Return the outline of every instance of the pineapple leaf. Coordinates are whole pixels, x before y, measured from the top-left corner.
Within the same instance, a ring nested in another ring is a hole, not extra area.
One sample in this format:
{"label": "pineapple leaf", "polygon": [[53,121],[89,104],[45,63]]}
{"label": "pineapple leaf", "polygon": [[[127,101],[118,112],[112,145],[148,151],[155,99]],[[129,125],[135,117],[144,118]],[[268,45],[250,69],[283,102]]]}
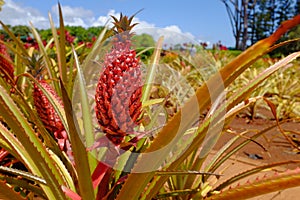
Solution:
{"label": "pineapple leaf", "polygon": [[58,55],[57,53],[58,58],[57,59],[59,63],[59,68],[60,76],[64,84],[68,83],[67,82],[67,78],[66,59],[66,51],[65,47],[66,43],[66,39],[64,23],[61,6],[59,2],[58,4],[59,12],[59,18],[60,26],[59,30],[60,32],[59,43],[56,43],[56,47],[58,48]]}
{"label": "pineapple leaf", "polygon": [[[72,165],[69,161],[67,157],[63,154],[61,150],[58,146],[56,141],[55,140],[49,133],[45,128],[45,127],[42,123],[37,115],[37,113],[28,105],[26,101],[18,90],[15,91],[20,95],[13,96],[13,100],[19,105],[23,105],[19,108],[22,108],[24,113],[26,112],[27,114],[28,120],[34,123],[39,133],[43,138],[44,140],[44,144],[50,149],[58,156],[59,156],[66,166],[68,170],[66,172],[64,166],[59,165],[59,162],[57,166],[60,167],[61,172],[64,174],[64,177],[68,177],[70,172],[75,180],[76,180],[76,174]],[[28,74],[24,74],[24,76],[26,76],[30,78],[34,81],[36,81]],[[8,139],[9,143],[14,140],[12,138]],[[58,106],[61,106],[58,104],[57,102]]]}
{"label": "pineapple leaf", "polygon": [[96,41],[95,42],[91,51],[87,56],[84,62],[83,68],[85,69],[85,68],[89,66],[98,55],[99,53],[99,51],[101,51],[103,46],[103,42],[107,39],[110,34],[108,32],[107,27],[104,27],[104,28],[100,33]]}
{"label": "pineapple leaf", "polygon": [[222,190],[228,186],[233,184],[233,183],[238,181],[249,176],[257,173],[267,169],[271,169],[275,167],[290,164],[295,164],[300,163],[300,160],[289,160],[291,161],[287,161],[275,163],[264,165],[252,168],[252,169],[246,171],[229,178],[225,181],[216,187],[215,190],[218,191]]}
{"label": "pineapple leaf", "polygon": [[[1,140],[1,146],[11,153],[14,157],[26,164],[33,162],[27,151],[26,152],[24,148],[22,145],[19,140],[15,137],[13,133],[6,128],[1,122],[0,125],[0,131],[1,135],[0,136],[3,140],[3,143]],[[8,149],[7,147],[8,145]]]}
{"label": "pineapple leaf", "polygon": [[[230,157],[233,155],[246,145],[252,141],[253,141],[257,138],[275,127],[276,127],[276,125],[272,125],[272,126],[266,128],[261,131],[260,131],[254,135],[250,138],[242,142],[235,147],[234,150],[231,151],[226,154],[222,157],[216,162],[211,166],[209,167],[209,171],[212,172],[213,172],[223,163]],[[235,141],[230,141],[229,144],[232,142],[234,142]],[[236,139],[231,139],[234,140]]]}
{"label": "pineapple leaf", "polygon": [[[43,197],[45,200],[46,198],[45,194],[42,189],[42,188],[36,185],[29,183],[28,180],[24,179],[20,179],[20,177],[16,177],[5,175],[4,175],[0,173],[0,180],[5,181],[5,183],[10,185],[11,186],[16,186],[16,188],[22,188],[23,190],[27,190],[31,192],[31,193],[36,195],[37,196]],[[1,192],[3,191],[1,190],[0,190]],[[24,193],[23,194],[25,197]],[[0,199],[2,199],[1,197]]]}
{"label": "pineapple leaf", "polygon": [[182,170],[178,171],[157,171],[155,174],[159,176],[164,176],[168,175],[166,176],[173,175],[213,175],[218,177],[222,175],[220,174],[218,174],[209,172],[199,171],[185,170]]}
{"label": "pineapple leaf", "polygon": [[83,200],[91,200],[95,199],[95,196],[92,184],[90,166],[89,167],[88,156],[89,158],[88,153],[86,149],[81,140],[80,135],[77,130],[79,130],[78,124],[77,124],[75,119],[74,118],[75,114],[70,100],[68,96],[67,92],[62,82],[62,80],[60,80],[62,88],[62,94],[67,121],[69,129],[68,131],[74,157],[75,164],[78,177],[78,183],[80,192],[79,192]]}
{"label": "pineapple leaf", "polygon": [[[217,163],[219,167],[223,162],[217,162],[226,151],[227,150],[240,138],[246,133],[248,132],[246,131],[234,137],[230,140],[220,149],[218,151],[213,157],[204,170],[206,172],[211,172],[214,170],[211,170],[212,166],[213,166]],[[226,114],[225,118],[228,119],[232,118],[237,112],[243,109],[250,104],[254,102],[258,99],[260,99],[260,97],[256,98],[252,98],[247,101],[247,103],[243,102],[238,105],[228,112]],[[228,157],[223,161],[227,160]],[[206,180],[205,178],[204,176],[204,180]],[[207,175],[206,177],[208,177]],[[199,182],[198,184],[200,184]]]}
{"label": "pineapple leaf", "polygon": [[156,67],[159,63],[160,53],[162,48],[163,42],[163,37],[160,37],[158,41],[151,61],[151,65],[148,70],[149,70],[147,73],[146,81],[144,85],[142,95],[143,93],[141,100],[142,104],[145,104],[146,101],[149,100],[151,88],[152,88],[152,84],[154,79],[156,68]]}
{"label": "pineapple leaf", "polygon": [[[261,82],[266,79],[270,76],[276,71],[280,68],[287,65],[290,62],[300,56],[300,52],[296,52],[286,57],[280,61],[276,63],[275,64],[264,71],[256,77],[248,84],[244,86],[241,90],[236,92],[236,95],[232,95],[232,98],[229,99],[227,105],[227,110],[230,109],[232,110],[225,115],[226,121],[231,118],[233,118],[229,116],[233,116],[238,110],[236,110],[236,105],[235,110],[230,108],[232,108],[233,107],[241,101],[245,99]],[[210,149],[214,146],[215,142],[208,142],[204,141],[204,144],[200,153],[199,157],[204,157],[208,153]],[[235,148],[235,150],[239,149],[241,148]],[[255,100],[257,99],[251,99],[253,100],[251,101]],[[244,107],[243,105],[242,108]]]}
{"label": "pineapple leaf", "polygon": [[[0,23],[1,24],[3,28],[9,36],[14,42],[16,45],[17,43],[18,49],[19,47],[21,51],[21,55],[26,55],[28,58],[28,53],[24,46],[23,45],[19,38],[16,37],[12,31],[10,31],[9,27],[5,25],[1,20]],[[13,50],[12,48],[11,50]]]}
{"label": "pineapple leaf", "polygon": [[262,72],[249,83],[243,87],[238,91],[235,93],[242,93],[245,95],[231,95],[233,96],[230,101],[229,99],[230,104],[228,106],[229,109],[233,108],[236,104],[245,99],[245,97],[248,97],[253,90],[258,87],[259,84],[263,81],[269,77],[275,72],[281,68],[285,66],[289,63],[296,59],[296,58],[300,56],[300,52],[295,52],[291,54],[284,58],[279,61]]}
{"label": "pineapple leaf", "polygon": [[182,190],[177,190],[169,192],[160,193],[154,197],[156,198],[154,199],[166,199],[170,198],[174,197],[172,198],[177,198],[181,196],[184,196],[182,197],[189,195],[197,193],[199,191],[196,189],[184,189]]}
{"label": "pineapple leaf", "polygon": [[[44,58],[46,68],[51,79],[55,79],[56,77],[55,66],[53,66],[53,62],[51,62],[51,58],[49,57],[42,41],[37,31],[33,25],[32,23],[31,25],[31,29],[34,36],[38,44],[41,54],[42,56],[43,54],[43,60]],[[57,93],[60,94],[59,86],[57,81],[53,81],[54,87]]]}
{"label": "pineapple leaf", "polygon": [[[228,100],[228,105],[226,105],[230,108],[231,107],[240,101],[242,97],[248,96],[247,94],[257,87],[257,85],[267,78],[273,73],[281,67],[285,66],[288,62],[290,62],[298,56],[299,56],[299,54],[295,53],[294,54],[287,57],[282,60],[282,61],[277,63],[273,66],[269,68],[265,72],[261,74],[255,79],[254,80],[239,91],[238,90],[237,95],[231,95],[235,98]],[[206,151],[199,156],[201,159],[197,159],[194,164],[196,166],[198,161],[201,164],[207,153],[204,153],[209,151],[213,146],[215,142],[215,140],[210,140],[212,141],[208,141],[204,142],[204,147],[201,149],[207,149]],[[219,130],[221,129],[216,127],[221,125],[218,124],[220,123],[213,123],[211,122],[215,120],[214,119],[210,119],[206,122],[208,123],[203,123],[202,128],[204,128],[199,133],[203,132],[202,131],[206,131],[210,123],[211,124],[217,124],[210,129],[213,130]],[[189,150],[185,150],[187,151],[181,156],[182,159],[179,159],[175,162],[173,164],[174,166],[169,168],[169,171],[170,170],[174,169],[175,163],[182,162],[182,160],[189,155],[185,153],[189,152]],[[230,155],[225,156],[220,162],[218,162],[216,166],[218,166],[224,162],[233,152],[231,152]],[[232,111],[226,114],[226,121],[231,118],[231,117],[235,112]],[[218,115],[222,115],[222,111],[224,114],[224,110],[220,109],[216,114],[215,112],[215,119],[219,118]],[[240,145],[239,148],[235,148],[235,150],[238,150],[251,141],[253,141],[253,139],[251,139]],[[194,141],[201,141],[203,137],[203,134],[198,134],[199,138],[196,137]],[[190,146],[190,148],[193,147],[196,149],[200,142],[197,143],[197,144],[193,142]],[[186,184],[189,184],[189,180],[188,178]],[[193,175],[190,179],[194,179]],[[216,135],[216,138],[218,138],[218,135]],[[158,185],[162,184],[162,181],[160,184],[156,184]],[[197,170],[197,167],[196,169],[192,168],[192,169]],[[239,99],[238,101],[235,99]],[[212,133],[209,134],[212,135]],[[253,101],[255,100],[250,100]]]}
{"label": "pineapple leaf", "polygon": [[63,186],[62,188],[66,195],[73,200],[82,200],[82,198],[76,193],[68,188],[67,188]]}
{"label": "pineapple leaf", "polygon": [[[75,64],[77,71],[77,78],[79,87],[80,97],[81,113],[82,111],[83,132],[86,140],[86,144],[84,144],[88,147],[91,147],[94,143],[95,142],[94,137],[94,133],[92,121],[92,115],[90,111],[90,107],[88,99],[88,95],[86,89],[86,83],[81,69],[79,63],[77,55],[74,49],[73,53],[74,53]],[[93,158],[89,158],[90,168],[91,166],[91,171],[92,171],[96,168],[97,164],[96,160]],[[89,155],[90,157],[92,153],[95,157],[96,150],[91,150],[91,151]]]}
{"label": "pineapple leaf", "polygon": [[[75,169],[70,167],[74,167],[73,166],[70,162],[63,162],[56,154],[49,150],[50,155],[51,157],[55,162],[57,166],[60,170],[62,176],[67,184],[65,185],[68,186],[71,190],[75,191],[76,189],[75,184],[77,180],[77,177],[75,173]],[[72,166],[69,166],[70,165]]]}
{"label": "pineapple leaf", "polygon": [[15,169],[3,166],[0,166],[0,172],[5,173],[7,173],[12,174],[16,176],[20,176],[25,179],[33,181],[37,182],[35,183],[44,184],[45,186],[46,182],[44,179],[43,179],[39,177],[28,172],[17,169]]}
{"label": "pineapple leaf", "polygon": [[[148,169],[150,165],[153,169],[160,167],[159,166],[164,162],[165,158],[170,152],[170,146],[176,142],[193,122],[197,119],[197,114],[202,112],[209,104],[213,100],[231,83],[246,69],[256,60],[268,51],[271,46],[289,29],[300,23],[300,14],[292,19],[286,22],[269,37],[258,42],[238,56],[232,61],[219,70],[220,71],[214,75],[202,86],[196,91],[196,95],[192,97],[190,101],[186,103],[182,109],[177,112],[173,118],[169,122],[160,132],[156,137],[149,148],[139,157],[136,164],[133,169],[133,172],[138,172],[143,171],[143,168]],[[138,199],[142,193],[150,194],[144,199],[151,199],[159,190],[167,178],[167,176],[163,178],[160,176],[160,182],[156,184],[152,190],[145,192],[146,187],[155,174],[153,171],[141,173],[133,173],[129,175],[116,199]],[[203,141],[205,133],[212,119],[206,121],[206,124],[201,124],[196,137],[187,150],[173,163],[168,167],[168,171],[174,169],[193,151],[198,148]],[[147,157],[149,152],[154,152],[159,150],[159,155],[155,156],[152,155],[151,159]],[[198,102],[199,112],[195,108],[195,102]],[[181,122],[183,112],[186,111],[183,122]],[[241,100],[246,97],[244,91],[244,95],[240,96]],[[215,117],[219,117],[217,114]]]}
{"label": "pineapple leaf", "polygon": [[128,18],[128,16],[123,16],[122,12],[120,15],[120,17],[118,20],[115,16],[111,15],[112,19],[113,17],[114,22],[113,22],[115,30],[115,33],[121,33],[126,32],[132,30],[132,28],[138,24],[138,23],[131,24],[134,17],[134,15]]}
{"label": "pineapple leaf", "polygon": [[142,51],[140,48],[136,55],[136,57],[139,57],[144,53],[150,50],[155,49],[155,47],[145,47],[147,48],[143,48]]}
{"label": "pineapple leaf", "polygon": [[151,99],[144,102],[143,107],[144,108],[145,108],[152,105],[159,104],[164,102],[165,98],[160,98],[156,99]]}
{"label": "pineapple leaf", "polygon": [[[172,170],[176,168],[185,158],[195,150],[197,150],[200,144],[202,143],[209,148],[212,148],[215,143],[214,139],[203,142],[203,138],[205,135],[207,130],[211,130],[209,134],[219,138],[219,134],[215,135],[215,130],[220,131],[224,124],[222,117],[224,115],[225,111],[229,109],[244,99],[243,98],[247,97],[249,93],[255,89],[259,83],[260,83],[281,67],[285,66],[289,62],[290,62],[298,56],[300,56],[300,52],[290,55],[267,69],[259,75],[251,82],[239,91],[236,92],[236,95],[232,95],[233,97],[227,100],[227,103],[221,106],[212,116],[205,120],[198,130],[196,136],[193,141],[181,156],[166,169],[168,170]],[[252,141],[263,133],[273,127],[270,127],[265,130],[254,136],[250,139],[239,145],[233,150],[227,154],[219,161],[215,167],[220,165],[226,160],[235,152],[242,148],[243,146]],[[199,158],[204,159],[207,155],[207,150],[206,153],[200,152]],[[231,118],[226,115],[225,122]],[[163,183],[162,181],[158,184],[156,185],[160,185]],[[209,127],[211,123],[214,126]],[[213,170],[209,172],[215,172]],[[197,162],[201,162],[201,160]]]}
{"label": "pineapple leaf", "polygon": [[4,88],[0,85],[0,115],[5,118],[8,125],[24,147],[24,149],[28,152],[31,162],[26,164],[32,172],[32,173],[45,179],[47,183],[47,186],[41,185],[47,195],[49,199],[56,198],[66,199],[61,187],[64,183],[61,176],[52,160],[49,155],[45,147],[37,136],[33,129],[17,106],[13,101]]}
{"label": "pineapple leaf", "polygon": [[246,199],[251,198],[257,196],[269,193],[286,189],[298,186],[300,186],[300,172],[299,168],[296,169],[291,171],[287,171],[283,173],[277,173],[270,177],[265,178],[265,177],[258,179],[256,179],[256,181],[239,185],[234,188],[228,189],[217,194],[212,195],[211,197],[205,199],[212,200],[210,199],[218,200],[233,199],[231,200]]}
{"label": "pineapple leaf", "polygon": [[14,191],[13,188],[12,188],[5,183],[6,182],[0,181],[0,199],[5,200],[22,200],[26,199],[22,197],[21,194]]}

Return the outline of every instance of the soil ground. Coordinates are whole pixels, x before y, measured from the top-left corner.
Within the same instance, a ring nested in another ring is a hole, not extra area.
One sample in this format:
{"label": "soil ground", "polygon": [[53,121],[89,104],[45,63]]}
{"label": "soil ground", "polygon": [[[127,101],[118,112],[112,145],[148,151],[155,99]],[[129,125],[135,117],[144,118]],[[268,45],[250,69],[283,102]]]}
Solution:
{"label": "soil ground", "polygon": [[[282,124],[281,128],[287,131],[289,138],[294,141],[294,146],[283,136],[278,127],[273,128],[255,140],[258,143],[251,142],[244,147],[230,160],[224,164],[223,168],[226,171],[223,171],[224,176],[220,179],[225,179],[258,165],[292,160],[300,160],[300,151],[296,148],[300,143],[296,143],[300,140],[300,122],[289,121]],[[231,138],[237,134],[247,131],[248,132],[244,135],[248,137],[259,131],[276,124],[276,121],[272,117],[271,111],[263,110],[259,111],[268,119],[258,118],[251,120],[246,117],[237,117],[228,125],[232,133],[224,133],[214,148],[216,151],[222,146]],[[291,200],[300,199],[300,187],[294,188],[265,195],[254,198],[256,200],[278,200],[282,199],[287,200]],[[300,166],[300,164],[288,164],[275,169],[280,171],[284,171],[287,169],[294,169]],[[265,175],[261,174],[248,178],[250,181],[254,181],[258,177]],[[275,173],[271,171],[266,173]]]}

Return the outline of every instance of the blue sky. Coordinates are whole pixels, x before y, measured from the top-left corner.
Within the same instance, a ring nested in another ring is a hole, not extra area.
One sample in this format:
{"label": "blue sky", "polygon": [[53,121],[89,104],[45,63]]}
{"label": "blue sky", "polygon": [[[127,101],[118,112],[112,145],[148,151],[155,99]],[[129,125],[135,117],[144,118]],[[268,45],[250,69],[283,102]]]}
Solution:
{"label": "blue sky", "polygon": [[[198,41],[209,41],[211,44],[220,41],[227,46],[234,46],[234,39],[228,16],[224,4],[219,0],[184,0],[182,1],[166,0],[85,0],[81,1],[77,0],[59,0],[63,8],[64,19],[66,24],[87,26],[98,25],[102,25],[108,19],[110,14],[116,15],[121,12],[127,15],[131,15],[141,9],[143,9],[136,17],[142,28],[147,26],[163,28],[167,27],[178,32],[191,36]],[[30,20],[36,27],[44,28],[49,24],[48,19],[48,11],[52,14],[53,18],[57,19],[57,0],[38,1],[34,0],[5,0],[6,3],[0,13],[0,20],[7,24],[27,24]]]}

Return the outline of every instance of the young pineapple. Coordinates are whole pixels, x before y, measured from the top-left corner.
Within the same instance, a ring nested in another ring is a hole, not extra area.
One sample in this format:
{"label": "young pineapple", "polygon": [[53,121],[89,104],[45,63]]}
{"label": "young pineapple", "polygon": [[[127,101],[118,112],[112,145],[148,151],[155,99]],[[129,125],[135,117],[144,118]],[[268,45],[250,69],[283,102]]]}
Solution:
{"label": "young pineapple", "polygon": [[[55,132],[64,130],[64,127],[58,115],[53,107],[47,98],[43,93],[41,89],[36,85],[34,85],[33,97],[34,103],[35,106],[41,120],[45,126],[47,130],[53,133]],[[42,87],[53,95],[58,101],[61,105],[63,105],[61,100],[54,90],[52,88],[46,81],[40,79],[39,83]]]}
{"label": "young pineapple", "polygon": [[109,53],[105,54],[104,69],[99,78],[96,90],[95,100],[96,102],[95,110],[99,125],[110,141],[116,145],[120,145],[126,135],[134,133],[134,127],[138,125],[141,112],[142,105],[140,100],[142,95],[141,82],[141,77],[140,64],[139,60],[136,56],[135,50],[131,49],[131,38],[133,34],[129,31],[137,24],[131,24],[134,16],[128,17],[121,14],[119,19],[112,16],[114,23],[114,30],[116,34],[112,40],[112,47]]}
{"label": "young pineapple", "polygon": [[[35,107],[40,118],[46,129],[50,132],[54,134],[54,136],[58,143],[58,145],[62,151],[63,151],[67,154],[71,161],[73,161],[73,156],[71,148],[71,145],[64,127],[62,122],[57,113],[45,95],[39,87],[35,84],[34,83],[33,98]],[[45,81],[40,79],[39,83],[44,89],[54,96],[54,97],[59,103],[63,108],[63,103],[61,99],[57,94],[53,88]]]}
{"label": "young pineapple", "polygon": [[8,82],[12,82],[10,81],[13,80],[14,76],[14,67],[12,63],[12,60],[8,52],[6,47],[1,39],[0,40],[0,73],[3,78]]}

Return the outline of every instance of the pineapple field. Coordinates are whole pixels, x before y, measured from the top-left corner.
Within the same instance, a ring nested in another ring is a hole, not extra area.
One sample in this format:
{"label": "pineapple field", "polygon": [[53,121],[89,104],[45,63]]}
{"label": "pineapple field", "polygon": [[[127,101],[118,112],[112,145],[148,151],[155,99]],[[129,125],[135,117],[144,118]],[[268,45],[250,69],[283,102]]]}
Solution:
{"label": "pineapple field", "polygon": [[70,34],[64,24],[63,13],[59,4],[59,27],[55,26],[50,14],[49,19],[51,33],[46,40],[42,39],[39,31],[31,24],[30,29],[34,42],[30,45],[14,34],[8,25],[0,22],[9,39],[0,38],[0,199],[28,199],[71,200],[115,199],[120,200],[181,199],[267,199],[298,198],[300,183],[300,83],[300,64],[298,51],[275,58],[270,57],[271,52],[297,40],[278,42],[283,35],[300,23],[299,15],[284,22],[271,36],[259,41],[242,52],[217,49],[211,50],[197,44],[195,51],[167,48],[164,34],[150,45],[138,46],[135,30],[140,25],[132,22],[136,15],[128,16],[122,13],[119,18],[112,16],[112,27],[103,27],[91,41],[74,43],[76,35]]}

